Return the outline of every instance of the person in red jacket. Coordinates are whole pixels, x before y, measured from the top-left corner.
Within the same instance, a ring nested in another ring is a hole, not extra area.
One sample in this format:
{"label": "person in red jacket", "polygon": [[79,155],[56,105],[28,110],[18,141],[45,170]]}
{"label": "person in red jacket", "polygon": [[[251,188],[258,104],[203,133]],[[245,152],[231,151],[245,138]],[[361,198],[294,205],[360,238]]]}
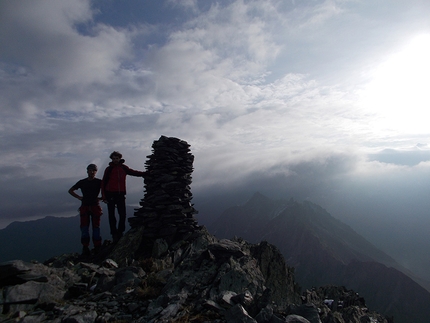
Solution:
{"label": "person in red jacket", "polygon": [[[110,228],[110,231],[114,242],[117,242],[122,236],[125,230],[126,212],[125,198],[126,194],[126,176],[129,175],[139,177],[144,177],[148,174],[146,172],[134,170],[124,164],[124,159],[122,159],[122,154],[117,151],[115,151],[110,154],[111,161],[105,170],[102,181],[102,198],[105,203],[107,203]],[[117,221],[115,215],[115,207],[117,207],[119,217],[118,226],[117,225]]]}

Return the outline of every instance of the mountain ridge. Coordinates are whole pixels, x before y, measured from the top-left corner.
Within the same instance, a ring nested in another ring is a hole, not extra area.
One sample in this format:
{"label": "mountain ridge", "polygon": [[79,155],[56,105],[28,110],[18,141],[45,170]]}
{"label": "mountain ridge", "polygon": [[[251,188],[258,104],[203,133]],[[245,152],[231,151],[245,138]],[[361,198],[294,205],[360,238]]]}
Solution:
{"label": "mountain ridge", "polygon": [[[430,302],[427,292],[423,292],[422,288],[412,280],[408,280],[397,271],[393,271],[384,265],[371,261],[375,256],[367,258],[360,248],[354,251],[342,252],[351,242],[347,239],[356,234],[346,236],[337,233],[338,240],[343,242],[340,247],[326,241],[327,248],[321,249],[321,243],[329,233],[333,232],[327,224],[332,223],[341,230],[350,227],[335,219],[321,207],[308,201],[300,203],[292,199],[272,202],[272,200],[258,193],[246,205],[245,212],[243,206],[236,206],[225,211],[227,215],[240,214],[239,218],[245,217],[246,221],[237,221],[232,225],[224,218],[222,222],[224,229],[231,233],[238,229],[246,229],[246,234],[232,234],[242,237],[258,232],[264,232],[264,238],[257,241],[266,240],[279,248],[284,256],[288,265],[296,268],[295,275],[298,282],[303,288],[331,284],[341,285],[356,290],[365,297],[370,305],[381,313],[403,318],[409,310],[419,312],[422,301],[418,301],[417,304],[409,304],[407,299],[403,301],[404,305],[396,303],[394,307],[399,308],[397,313],[386,311],[394,306],[391,301],[383,302],[377,308],[373,305],[379,301],[376,296],[390,299],[390,293],[400,298],[404,296],[402,292],[409,289],[406,295],[419,295],[419,299]],[[376,276],[385,284],[384,290],[368,293],[361,290],[363,286],[356,282],[373,280]],[[282,239],[278,241],[269,235],[270,227],[282,230],[286,223],[291,232],[277,236],[289,236],[291,244],[289,247]],[[72,234],[74,240],[79,243],[78,219],[74,217],[67,220],[57,219],[69,223],[65,227],[75,226],[77,232]],[[269,211],[261,221],[249,221],[249,211],[258,210],[253,216],[258,219],[257,214],[268,209]],[[301,227],[306,228],[306,220],[311,219],[315,212],[318,216],[313,223],[312,230],[297,230]],[[29,225],[34,229],[38,227],[44,227],[42,220],[39,226]],[[293,214],[293,210],[299,210],[301,215]],[[299,249],[302,245],[308,246],[307,250]],[[361,262],[353,262],[349,260],[359,258]],[[34,241],[32,247],[36,246],[40,239]],[[391,280],[395,279],[398,284],[390,284]],[[19,223],[15,223],[11,228],[19,227]],[[308,285],[302,284],[303,279],[307,281]],[[366,249],[367,243],[360,247]],[[387,261],[391,263],[391,259],[388,255]],[[333,279],[341,277],[343,281]],[[401,322],[413,322],[406,319]],[[350,279],[344,284],[346,278]],[[285,252],[285,248],[291,252]],[[47,221],[53,220],[49,217]],[[260,203],[261,199],[265,203]],[[339,262],[339,258],[344,260]],[[361,271],[356,269],[361,267]]]}
{"label": "mountain ridge", "polygon": [[[300,203],[292,199],[288,200],[273,200],[273,205],[268,207],[267,213],[272,214],[273,209],[284,203],[286,207],[276,217],[271,218],[265,212],[264,208],[253,207],[261,201],[263,206],[268,204],[272,200],[260,194],[254,194],[250,200],[243,205],[228,209],[215,221],[208,228],[217,238],[229,238],[229,236],[238,236],[251,242],[265,240],[279,248],[284,256],[289,266],[296,267],[295,275],[298,282],[302,287],[308,288],[330,284],[352,287],[369,299],[369,303],[381,313],[394,316],[403,322],[412,322],[404,313],[422,311],[419,321],[426,317],[430,316],[430,310],[422,310],[430,301],[430,293],[409,276],[403,273],[407,269],[402,268],[395,260],[377,248],[357,233],[350,227],[332,216],[320,206],[308,201]],[[384,272],[389,277],[396,277],[398,284],[391,284],[385,280]],[[392,299],[387,303],[385,299],[391,294],[396,293],[397,299]],[[409,298],[419,299],[415,305],[408,302]],[[377,285],[381,289],[375,296],[374,289]],[[357,272],[353,267],[359,267],[364,272]],[[400,288],[403,293],[399,295],[395,287]],[[368,280],[360,279],[361,275],[365,276]],[[405,304],[409,304],[410,308],[405,308]]]}
{"label": "mountain ridge", "polygon": [[[80,252],[82,248],[80,240],[81,233],[79,226],[80,222],[79,215],[68,217],[61,217],[47,216],[43,218],[35,220],[22,222],[16,220],[3,229],[0,229],[0,258],[0,262],[18,259],[26,261],[32,261],[34,260],[42,262],[50,258],[55,255],[71,252]],[[107,216],[101,216],[101,235],[104,241],[110,239],[109,225]],[[128,214],[132,213],[133,208],[127,207]],[[126,222],[126,229],[129,229],[129,224]]]}

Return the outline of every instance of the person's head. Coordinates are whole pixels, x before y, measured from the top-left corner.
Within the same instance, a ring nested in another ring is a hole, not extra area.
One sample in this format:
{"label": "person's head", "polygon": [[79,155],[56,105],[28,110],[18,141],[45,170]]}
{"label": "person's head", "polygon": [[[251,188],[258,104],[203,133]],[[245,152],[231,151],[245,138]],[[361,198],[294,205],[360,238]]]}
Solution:
{"label": "person's head", "polygon": [[97,172],[97,170],[98,170],[96,165],[94,164],[89,164],[87,167],[87,171],[88,177],[93,178],[94,178]]}
{"label": "person's head", "polygon": [[122,154],[117,151],[115,151],[110,154],[110,157],[113,163],[119,163],[122,158]]}

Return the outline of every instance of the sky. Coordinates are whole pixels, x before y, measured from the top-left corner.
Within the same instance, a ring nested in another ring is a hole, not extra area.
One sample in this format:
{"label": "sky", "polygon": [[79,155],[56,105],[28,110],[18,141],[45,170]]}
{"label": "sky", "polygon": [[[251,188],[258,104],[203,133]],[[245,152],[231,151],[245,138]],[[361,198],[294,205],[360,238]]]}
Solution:
{"label": "sky", "polygon": [[[100,178],[113,150],[119,150],[130,168],[143,171],[153,142],[163,135],[187,140],[195,157],[192,190],[199,220],[204,224],[230,205],[244,203],[256,190],[273,198],[308,199],[320,205],[419,275],[425,276],[430,263],[428,252],[430,161],[430,60],[430,2],[426,0],[161,0],[154,1],[139,0],[1,0],[0,5],[0,174],[0,229],[15,221],[25,221],[46,216],[75,216],[79,205],[66,191],[86,174],[85,168],[90,162],[98,165]],[[143,194],[143,179],[128,177],[127,204],[136,207]]]}

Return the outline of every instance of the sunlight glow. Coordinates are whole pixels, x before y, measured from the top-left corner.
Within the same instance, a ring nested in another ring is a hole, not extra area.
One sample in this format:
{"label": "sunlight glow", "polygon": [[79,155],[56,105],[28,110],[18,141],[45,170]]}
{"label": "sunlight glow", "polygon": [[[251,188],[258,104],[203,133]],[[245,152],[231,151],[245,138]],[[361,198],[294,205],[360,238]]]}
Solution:
{"label": "sunlight glow", "polygon": [[410,133],[418,133],[429,132],[430,106],[430,33],[414,37],[409,44],[401,51],[393,55],[377,68],[373,80],[367,87],[364,93],[364,99],[363,103],[365,108],[369,109],[379,117],[376,125],[382,129],[392,130]]}

